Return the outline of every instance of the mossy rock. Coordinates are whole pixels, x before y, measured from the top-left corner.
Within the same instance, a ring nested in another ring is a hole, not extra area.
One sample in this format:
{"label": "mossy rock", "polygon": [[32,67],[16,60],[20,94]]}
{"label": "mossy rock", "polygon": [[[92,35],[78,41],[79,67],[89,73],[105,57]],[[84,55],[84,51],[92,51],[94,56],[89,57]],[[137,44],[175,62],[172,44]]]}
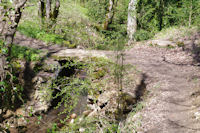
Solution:
{"label": "mossy rock", "polygon": [[70,48],[76,48],[78,46],[75,44],[69,42],[71,41],[63,41],[63,42],[62,46]]}
{"label": "mossy rock", "polygon": [[42,69],[46,72],[50,72],[53,73],[59,69],[59,65],[55,64],[47,64],[45,65],[44,65]]}
{"label": "mossy rock", "polygon": [[104,69],[101,69],[93,73],[92,77],[95,79],[99,79],[105,76],[106,72]]}
{"label": "mossy rock", "polygon": [[178,42],[175,44],[179,47],[184,47],[186,45],[182,42]]}

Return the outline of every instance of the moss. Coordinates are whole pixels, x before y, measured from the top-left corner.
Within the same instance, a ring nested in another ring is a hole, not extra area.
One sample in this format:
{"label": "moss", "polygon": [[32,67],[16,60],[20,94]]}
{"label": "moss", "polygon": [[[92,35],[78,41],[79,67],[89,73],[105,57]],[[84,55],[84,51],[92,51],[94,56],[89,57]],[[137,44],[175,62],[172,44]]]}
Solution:
{"label": "moss", "polygon": [[101,69],[93,73],[93,78],[98,79],[99,79],[105,76],[106,73],[105,70]]}
{"label": "moss", "polygon": [[21,63],[20,65],[20,61],[16,61],[18,60],[14,61],[13,60],[12,64],[14,68],[18,69],[22,68]]}
{"label": "moss", "polygon": [[76,48],[78,46],[75,44],[71,43],[68,41],[63,41],[62,46],[70,48]]}
{"label": "moss", "polygon": [[179,47],[184,47],[185,44],[182,42],[178,42],[175,44]]}
{"label": "moss", "polygon": [[46,72],[55,72],[58,68],[59,66],[55,64],[47,64],[43,66],[43,70]]}

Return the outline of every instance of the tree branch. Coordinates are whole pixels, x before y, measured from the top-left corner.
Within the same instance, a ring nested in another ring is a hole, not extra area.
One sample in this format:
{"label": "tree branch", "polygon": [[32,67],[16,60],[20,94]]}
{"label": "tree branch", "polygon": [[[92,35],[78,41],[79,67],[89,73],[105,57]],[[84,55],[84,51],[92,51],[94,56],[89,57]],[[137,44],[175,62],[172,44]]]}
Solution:
{"label": "tree branch", "polygon": [[26,4],[27,0],[22,0],[22,1],[17,4],[16,3],[15,9],[17,9],[21,8]]}

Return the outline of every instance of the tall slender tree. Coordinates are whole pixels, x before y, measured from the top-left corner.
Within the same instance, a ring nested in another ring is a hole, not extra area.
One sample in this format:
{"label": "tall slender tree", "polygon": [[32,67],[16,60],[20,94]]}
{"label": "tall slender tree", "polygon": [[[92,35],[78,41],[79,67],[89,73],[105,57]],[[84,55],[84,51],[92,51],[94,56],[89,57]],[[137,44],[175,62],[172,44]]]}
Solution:
{"label": "tall slender tree", "polygon": [[108,29],[109,24],[111,24],[114,16],[114,9],[115,3],[118,1],[116,0],[109,0],[109,4],[108,9],[106,16],[106,19],[105,20],[103,29],[105,30],[109,30]]}
{"label": "tall slender tree", "polygon": [[130,0],[128,8],[128,12],[127,25],[127,32],[129,40],[128,44],[129,42],[129,45],[132,41],[136,40],[134,38],[134,35],[137,29],[137,19],[136,14],[137,16],[136,8],[137,0]]}
{"label": "tall slender tree", "polygon": [[[43,1],[45,0],[39,0],[39,4],[38,2],[39,8],[39,12],[38,10],[39,16],[41,20],[42,25],[46,24],[44,25],[48,26],[45,28],[51,28],[55,26],[56,21],[59,14],[60,2],[60,0],[56,0],[52,1],[53,0],[49,0]],[[54,4],[53,12],[52,10],[52,4]]]}

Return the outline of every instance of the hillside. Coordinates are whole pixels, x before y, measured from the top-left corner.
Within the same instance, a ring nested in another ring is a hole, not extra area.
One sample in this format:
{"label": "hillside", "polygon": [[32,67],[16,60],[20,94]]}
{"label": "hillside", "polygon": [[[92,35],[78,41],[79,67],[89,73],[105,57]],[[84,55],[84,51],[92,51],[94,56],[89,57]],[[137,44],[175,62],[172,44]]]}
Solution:
{"label": "hillside", "polygon": [[199,124],[200,116],[200,110],[199,106],[200,94],[200,20],[200,7],[198,0],[194,0],[189,2],[185,0],[175,1],[159,1],[151,0],[147,1],[139,0],[106,0],[102,1],[96,0],[44,0],[46,1],[38,0],[29,1],[25,0],[14,1],[0,1],[0,121],[0,132],[23,133],[45,133],[66,132],[72,133],[76,132],[81,133],[139,133],[200,133],[200,128]]}

